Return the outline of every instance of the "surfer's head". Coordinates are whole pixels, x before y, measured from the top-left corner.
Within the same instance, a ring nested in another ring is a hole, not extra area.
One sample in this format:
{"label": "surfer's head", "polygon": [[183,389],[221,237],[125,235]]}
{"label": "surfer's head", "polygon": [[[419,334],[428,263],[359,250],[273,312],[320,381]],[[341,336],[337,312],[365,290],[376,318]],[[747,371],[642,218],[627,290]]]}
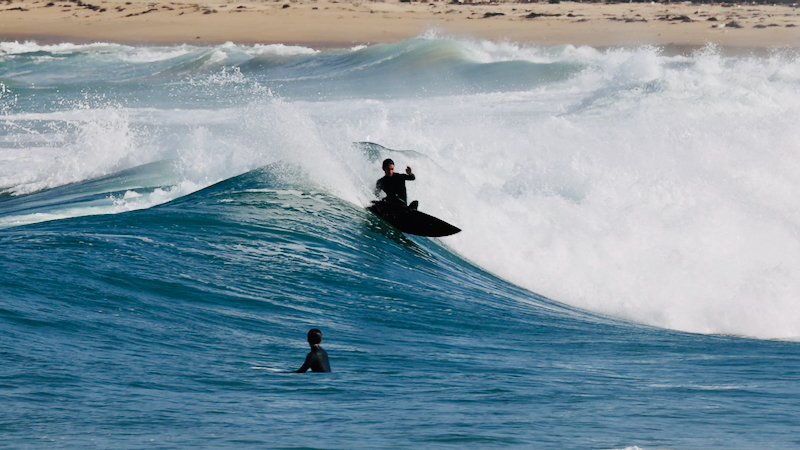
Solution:
{"label": "surfer's head", "polygon": [[308,343],[312,346],[320,344],[322,340],[322,332],[318,329],[311,329],[308,333]]}
{"label": "surfer's head", "polygon": [[382,164],[382,168],[387,176],[391,176],[393,174],[394,170],[394,163],[392,159],[388,158],[384,160]]}

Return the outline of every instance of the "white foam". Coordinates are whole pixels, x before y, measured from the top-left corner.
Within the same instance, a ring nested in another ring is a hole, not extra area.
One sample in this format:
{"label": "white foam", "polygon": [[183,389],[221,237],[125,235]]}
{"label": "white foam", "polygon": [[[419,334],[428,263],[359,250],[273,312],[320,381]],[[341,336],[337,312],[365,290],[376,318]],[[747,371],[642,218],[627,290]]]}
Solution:
{"label": "white foam", "polygon": [[66,54],[79,52],[98,51],[107,51],[122,48],[120,44],[104,43],[78,44],[68,43],[64,43],[49,45],[42,45],[38,44],[34,41],[26,41],[21,43],[18,41],[8,41],[4,42],[0,42],[0,55],[15,55],[28,53],[45,52],[56,54]]}
{"label": "white foam", "polygon": [[[604,53],[604,59],[568,83],[532,92],[488,94],[427,100],[355,101],[327,105],[323,118],[325,141],[370,140],[394,148],[419,150],[431,159],[406,156],[394,158],[399,166],[411,165],[419,178],[408,187],[421,209],[460,226],[465,231],[446,240],[451,248],[496,274],[551,298],[587,309],[648,324],[685,331],[790,339],[800,335],[800,212],[795,205],[800,177],[797,143],[800,139],[800,99],[794,74],[799,60],[778,56],[765,59],[725,58],[708,49],[677,64],[648,48],[631,51],[617,50]],[[370,186],[381,174],[379,168],[352,164],[356,184]],[[369,199],[368,189],[360,190],[362,205]],[[371,169],[372,177],[354,173]]]}
{"label": "white foam", "polygon": [[[91,53],[112,55],[124,61],[132,63],[148,63],[168,60],[194,52],[202,52],[209,48],[188,45],[172,46],[132,46],[110,43],[100,42],[85,44],[64,43],[49,45],[38,44],[34,41],[0,42],[0,55],[19,55],[43,52],[58,55],[63,55],[79,53]],[[308,47],[279,44],[256,44],[252,46],[240,45],[228,42],[211,48],[212,52],[209,64],[214,65],[225,61],[228,57],[228,53],[240,52],[252,56],[286,56],[313,55],[320,51]],[[41,57],[49,60],[53,57]]]}
{"label": "white foam", "polygon": [[105,108],[93,109],[79,105],[78,109],[47,114],[22,114],[5,116],[5,123],[13,132],[5,136],[5,141],[17,143],[8,148],[0,148],[0,159],[6,163],[0,169],[0,187],[10,189],[17,194],[23,194],[106,175],[115,171],[152,161],[145,149],[135,152],[136,131],[131,127],[129,112],[119,108]]}
{"label": "white foam", "polygon": [[244,48],[244,51],[252,55],[265,56],[286,56],[311,55],[319,53],[319,51],[311,48],[300,46],[295,46],[280,44],[256,44],[251,48]]}
{"label": "white foam", "polygon": [[[173,59],[199,50],[199,48],[185,45],[174,47],[139,47],[110,43],[100,42],[85,44],[64,43],[49,45],[42,45],[33,41],[15,42],[0,42],[0,56],[7,55],[21,55],[39,53],[48,53],[52,55],[66,55],[82,53],[89,54],[110,55],[122,61],[136,64],[157,62]],[[45,55],[38,55],[33,58],[38,62],[42,63],[56,60],[55,56]]]}
{"label": "white foam", "polygon": [[192,53],[196,48],[184,45],[176,47],[130,47],[124,49],[126,50],[118,55],[121,60],[132,63],[149,63],[169,60]]}
{"label": "white foam", "polygon": [[86,205],[80,204],[73,204],[46,212],[19,214],[0,217],[0,229],[42,222],[85,216],[110,214],[114,214],[148,208],[165,203],[198,190],[204,186],[187,181],[183,181],[176,185],[166,188],[158,188],[148,193],[144,194],[129,190],[119,196],[109,195],[103,200],[95,200]]}

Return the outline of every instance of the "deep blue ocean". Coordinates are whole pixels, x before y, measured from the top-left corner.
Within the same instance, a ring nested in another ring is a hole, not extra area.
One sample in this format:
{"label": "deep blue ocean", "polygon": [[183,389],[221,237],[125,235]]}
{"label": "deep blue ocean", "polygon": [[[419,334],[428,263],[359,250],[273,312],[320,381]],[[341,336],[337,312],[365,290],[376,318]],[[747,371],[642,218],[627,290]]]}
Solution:
{"label": "deep blue ocean", "polygon": [[[34,42],[0,42],[0,448],[43,448],[524,449],[800,449],[800,55],[792,49],[750,53],[710,46],[688,52],[662,48],[540,47],[429,35],[403,42],[321,50],[288,45],[128,46],[108,43],[41,45]],[[458,235],[437,239],[404,235],[367,211],[384,157],[393,157],[399,172],[410,165],[418,178],[406,184],[419,209],[462,228]],[[293,374],[307,354],[306,331],[321,328],[333,373]]]}

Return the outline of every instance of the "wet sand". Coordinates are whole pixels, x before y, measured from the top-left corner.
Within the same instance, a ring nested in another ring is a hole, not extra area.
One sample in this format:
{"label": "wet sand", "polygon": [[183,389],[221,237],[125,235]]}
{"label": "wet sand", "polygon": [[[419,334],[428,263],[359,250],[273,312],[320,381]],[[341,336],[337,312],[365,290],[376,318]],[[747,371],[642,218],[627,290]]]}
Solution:
{"label": "wet sand", "polygon": [[334,47],[404,40],[432,31],[439,34],[543,45],[573,44],[599,47],[648,44],[682,46],[700,46],[710,43],[724,46],[757,48],[800,47],[800,8],[787,5],[624,3],[615,4],[563,2],[557,4],[504,2],[475,4],[438,2],[402,3],[396,0],[381,2],[313,0],[243,0],[190,2],[118,0],[57,1],[43,0],[4,0],[0,6],[0,40],[35,40],[39,43],[101,41],[156,44],[187,43],[211,44],[224,42],[301,44],[316,47]]}

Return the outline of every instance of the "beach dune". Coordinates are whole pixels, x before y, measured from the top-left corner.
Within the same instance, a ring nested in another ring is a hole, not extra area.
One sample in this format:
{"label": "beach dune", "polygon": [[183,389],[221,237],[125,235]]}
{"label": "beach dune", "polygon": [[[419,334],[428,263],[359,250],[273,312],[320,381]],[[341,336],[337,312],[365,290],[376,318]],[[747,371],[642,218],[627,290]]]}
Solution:
{"label": "beach dune", "polygon": [[71,41],[110,41],[128,43],[193,43],[210,44],[230,41],[238,43],[282,43],[326,47],[400,41],[434,30],[443,35],[468,36],[484,39],[546,45],[569,44],[598,46],[655,44],[660,45],[701,46],[709,43],[738,47],[800,47],[800,8],[789,5],[758,5],[667,3],[520,3],[516,2],[482,3],[370,1],[295,0],[165,1],[111,0],[5,0],[0,8],[0,40]]}

